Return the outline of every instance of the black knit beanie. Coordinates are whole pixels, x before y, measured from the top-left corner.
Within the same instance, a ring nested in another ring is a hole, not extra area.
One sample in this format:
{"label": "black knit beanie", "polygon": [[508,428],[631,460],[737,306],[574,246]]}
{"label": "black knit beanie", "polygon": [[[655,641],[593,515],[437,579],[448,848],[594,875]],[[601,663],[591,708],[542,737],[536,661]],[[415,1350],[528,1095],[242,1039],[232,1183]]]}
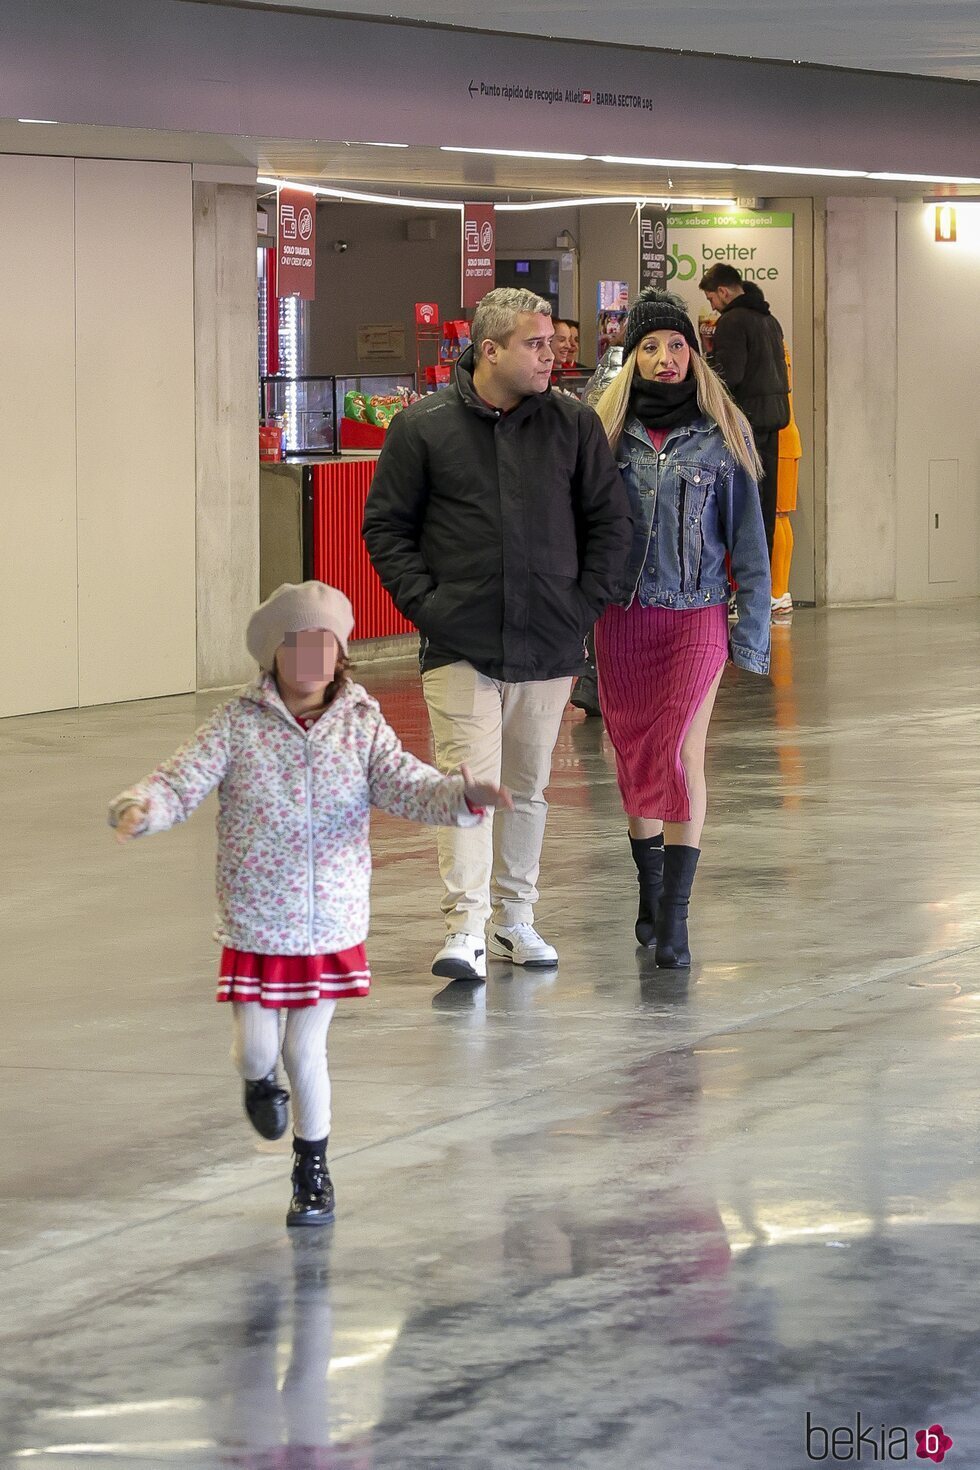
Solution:
{"label": "black knit beanie", "polygon": [[677,295],[651,286],[642,291],[631,307],[628,314],[624,342],[624,357],[636,348],[646,335],[657,330],[675,330],[681,333],[693,351],[700,354],[699,340],[682,298]]}

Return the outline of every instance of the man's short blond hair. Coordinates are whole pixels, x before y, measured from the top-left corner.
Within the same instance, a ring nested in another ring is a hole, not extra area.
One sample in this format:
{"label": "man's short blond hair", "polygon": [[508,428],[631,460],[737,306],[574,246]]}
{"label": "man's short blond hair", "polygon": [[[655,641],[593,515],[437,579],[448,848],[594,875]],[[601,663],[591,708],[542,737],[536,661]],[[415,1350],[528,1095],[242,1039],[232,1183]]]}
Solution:
{"label": "man's short blond hair", "polygon": [[493,290],[483,297],[476,310],[471,327],[471,337],[477,359],[482,355],[482,342],[491,340],[501,345],[506,345],[517,326],[519,315],[531,313],[552,316],[552,307],[549,301],[526,289],[513,287],[501,287]]}

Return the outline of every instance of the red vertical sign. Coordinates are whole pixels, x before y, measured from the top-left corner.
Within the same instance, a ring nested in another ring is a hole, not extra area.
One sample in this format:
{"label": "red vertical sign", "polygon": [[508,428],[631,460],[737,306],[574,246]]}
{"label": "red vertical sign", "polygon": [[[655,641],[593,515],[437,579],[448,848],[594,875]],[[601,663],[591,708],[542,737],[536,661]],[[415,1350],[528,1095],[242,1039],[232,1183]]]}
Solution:
{"label": "red vertical sign", "polygon": [[277,220],[277,293],[279,297],[297,296],[304,300],[313,300],[315,296],[316,208],[315,195],[301,190],[281,188],[278,194]]}
{"label": "red vertical sign", "polygon": [[483,297],[495,286],[495,254],[496,240],[495,209],[492,204],[468,204],[464,205],[462,220],[462,289],[461,300],[463,309],[474,309]]}

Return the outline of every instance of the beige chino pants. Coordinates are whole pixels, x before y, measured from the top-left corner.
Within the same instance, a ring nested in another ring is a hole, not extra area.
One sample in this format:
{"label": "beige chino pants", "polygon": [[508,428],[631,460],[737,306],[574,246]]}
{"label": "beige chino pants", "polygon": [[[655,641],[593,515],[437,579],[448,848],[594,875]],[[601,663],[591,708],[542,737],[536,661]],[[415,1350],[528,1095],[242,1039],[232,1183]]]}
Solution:
{"label": "beige chino pants", "polygon": [[505,927],[532,922],[547,811],[544,791],[550,778],[552,756],[573,680],[569,678],[515,683],[492,680],[462,661],[423,673],[423,684],[439,770],[449,773],[467,763],[475,778],[502,784],[512,790],[514,811],[499,810],[476,828],[440,828],[437,837],[440,873],[446,889],[442,905],[449,931],[483,936],[488,918]]}

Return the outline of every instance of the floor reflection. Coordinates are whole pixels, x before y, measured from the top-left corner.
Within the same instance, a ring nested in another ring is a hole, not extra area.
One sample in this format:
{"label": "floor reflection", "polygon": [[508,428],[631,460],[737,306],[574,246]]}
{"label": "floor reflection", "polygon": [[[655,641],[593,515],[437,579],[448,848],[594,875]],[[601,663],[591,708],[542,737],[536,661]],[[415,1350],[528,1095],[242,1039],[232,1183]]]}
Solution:
{"label": "floor reflection", "polygon": [[[175,834],[184,862],[149,844],[122,877],[111,845],[92,835],[91,792],[120,785],[106,771],[152,757],[161,720],[176,737],[199,721],[201,699],[6,721],[0,731],[0,775],[11,815],[0,857],[5,910],[0,1110],[16,1123],[1,1136],[0,1460],[13,1467],[36,1461],[88,1470],[527,1470],[804,1470],[806,1414],[821,1426],[945,1426],[951,1467],[980,1465],[977,1123],[980,1050],[980,878],[976,841],[978,612],[974,606],[796,615],[774,631],[774,679],[726,682],[711,735],[712,803],[692,919],[696,966],[667,973],[633,943],[636,889],[607,736],[572,713],[561,734],[542,871],[541,927],[561,950],[556,971],[528,973],[491,963],[485,985],[434,983],[428,968],[441,932],[433,834],[384,817],[375,824],[371,1000],[340,1013],[330,1034],[336,1113],[330,1152],[340,1208],[332,1230],[286,1234],[287,1155],[248,1134],[213,992],[209,923],[212,838],[206,819]],[[383,665],[368,678],[410,746],[425,753],[429,739],[415,668]],[[65,815],[74,847],[35,818],[51,799]],[[133,913],[154,965],[134,984]]]}

